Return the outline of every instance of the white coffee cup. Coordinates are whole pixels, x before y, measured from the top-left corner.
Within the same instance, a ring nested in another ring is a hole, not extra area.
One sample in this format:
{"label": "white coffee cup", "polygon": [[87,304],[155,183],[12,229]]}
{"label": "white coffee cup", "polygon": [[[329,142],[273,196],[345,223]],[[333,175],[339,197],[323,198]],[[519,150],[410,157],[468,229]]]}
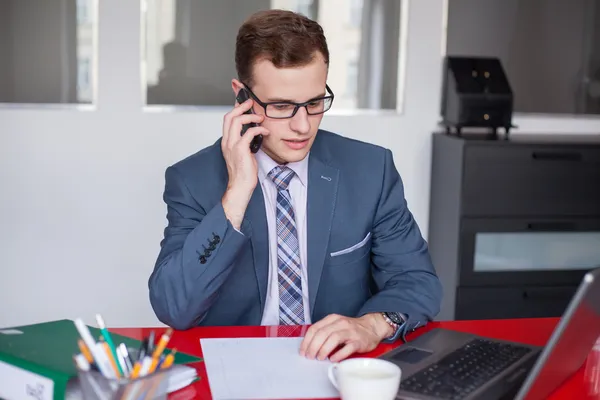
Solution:
{"label": "white coffee cup", "polygon": [[339,392],[342,400],[394,400],[399,389],[401,377],[401,370],[397,365],[385,360],[370,358],[352,358],[331,365],[328,371],[328,375],[331,382]]}

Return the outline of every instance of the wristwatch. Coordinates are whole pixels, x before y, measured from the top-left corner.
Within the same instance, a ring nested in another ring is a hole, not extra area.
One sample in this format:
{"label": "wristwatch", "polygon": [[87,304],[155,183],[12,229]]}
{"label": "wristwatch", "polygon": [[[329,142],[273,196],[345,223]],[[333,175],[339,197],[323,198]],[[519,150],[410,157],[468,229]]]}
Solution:
{"label": "wristwatch", "polygon": [[393,334],[390,338],[394,338],[398,332],[399,330],[406,321],[406,319],[402,314],[395,312],[382,312],[382,314],[386,322],[394,329],[394,333]]}

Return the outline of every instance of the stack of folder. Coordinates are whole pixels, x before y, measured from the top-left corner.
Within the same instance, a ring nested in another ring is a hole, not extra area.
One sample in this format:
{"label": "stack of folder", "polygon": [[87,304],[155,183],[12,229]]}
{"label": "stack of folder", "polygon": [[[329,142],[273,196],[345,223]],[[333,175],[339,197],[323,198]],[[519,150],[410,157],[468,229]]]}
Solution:
{"label": "stack of folder", "polygon": [[[74,356],[81,355],[81,335],[74,321],[70,320],[55,321],[0,330],[0,398],[7,399],[32,398],[43,399],[61,399],[75,397],[80,390],[77,365],[74,361]],[[197,379],[196,370],[183,364],[198,362],[200,358],[178,352],[172,356],[174,365],[169,375],[168,392],[172,392],[188,385]],[[123,344],[125,348],[134,349],[143,348],[142,342],[122,335],[109,334],[113,346]],[[92,327],[86,327],[93,338],[102,338],[102,330]],[[162,357],[163,361],[169,356]]]}

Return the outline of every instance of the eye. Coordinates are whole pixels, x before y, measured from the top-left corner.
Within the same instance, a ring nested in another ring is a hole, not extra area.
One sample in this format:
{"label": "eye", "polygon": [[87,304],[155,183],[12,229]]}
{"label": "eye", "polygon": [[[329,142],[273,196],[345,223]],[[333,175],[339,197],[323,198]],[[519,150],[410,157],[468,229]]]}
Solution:
{"label": "eye", "polygon": [[274,104],[270,106],[274,107],[277,110],[283,111],[281,110],[287,110],[291,108],[293,108],[293,106],[289,104]]}
{"label": "eye", "polygon": [[316,100],[309,103],[308,102],[308,107],[314,108],[318,107],[322,104],[323,100]]}

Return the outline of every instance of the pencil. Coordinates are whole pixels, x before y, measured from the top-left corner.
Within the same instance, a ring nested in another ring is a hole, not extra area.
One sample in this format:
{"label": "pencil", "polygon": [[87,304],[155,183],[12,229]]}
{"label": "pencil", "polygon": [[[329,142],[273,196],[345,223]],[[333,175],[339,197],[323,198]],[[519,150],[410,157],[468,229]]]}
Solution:
{"label": "pencil", "polygon": [[115,359],[112,354],[108,344],[107,342],[103,342],[99,345],[101,346],[110,362],[110,364],[117,378],[119,378],[123,376],[123,375],[119,370],[117,361]]}
{"label": "pencil", "polygon": [[152,360],[149,368],[148,373],[149,374],[153,373],[155,371],[159,361],[160,360],[156,358],[152,358]]}
{"label": "pencil", "polygon": [[131,379],[136,379],[138,376],[142,368],[142,364],[143,360],[138,359],[134,365],[133,369],[130,375]]}
{"label": "pencil", "polygon": [[162,335],[159,342],[154,350],[152,354],[152,358],[159,359],[160,356],[166,347],[170,339],[173,332],[173,328],[168,328],[166,332]]}
{"label": "pencil", "polygon": [[175,354],[177,353],[177,349],[173,349],[171,352],[165,359],[161,366],[161,369],[166,369],[170,367],[173,363],[174,362]]}
{"label": "pencil", "polygon": [[81,352],[90,365],[91,364],[95,361],[94,360],[90,352],[90,351],[82,339],[78,339],[78,345]]}
{"label": "pencil", "polygon": [[93,357],[98,368],[103,375],[108,378],[112,378],[113,376],[110,366],[107,360],[102,351],[100,351],[96,346],[97,343],[94,340],[88,328],[81,319],[77,318],[74,323],[81,337],[86,345],[90,351]]}

